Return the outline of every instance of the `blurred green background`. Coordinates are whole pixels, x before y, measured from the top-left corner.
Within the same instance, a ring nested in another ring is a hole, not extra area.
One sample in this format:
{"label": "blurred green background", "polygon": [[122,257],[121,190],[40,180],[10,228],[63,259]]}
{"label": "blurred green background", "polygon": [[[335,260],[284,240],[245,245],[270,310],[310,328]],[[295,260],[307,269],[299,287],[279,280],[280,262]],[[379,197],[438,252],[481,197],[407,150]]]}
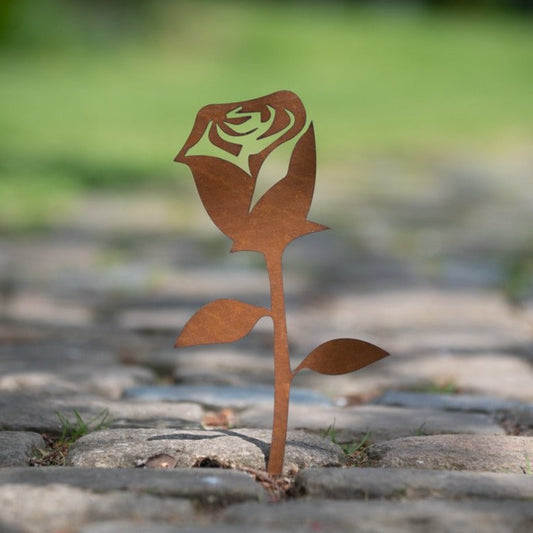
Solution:
{"label": "blurred green background", "polygon": [[456,152],[496,153],[529,146],[533,138],[533,20],[530,1],[398,2],[283,1],[275,2],[96,0],[2,0],[0,8],[0,233],[40,228],[52,223],[87,191],[128,191],[134,188],[149,189],[184,198],[192,192],[187,168],[171,162],[189,133],[197,110],[206,103],[228,102],[257,97],[283,88],[298,92],[316,125],[320,174],[336,168],[335,176],[366,158],[395,156],[414,161]]}

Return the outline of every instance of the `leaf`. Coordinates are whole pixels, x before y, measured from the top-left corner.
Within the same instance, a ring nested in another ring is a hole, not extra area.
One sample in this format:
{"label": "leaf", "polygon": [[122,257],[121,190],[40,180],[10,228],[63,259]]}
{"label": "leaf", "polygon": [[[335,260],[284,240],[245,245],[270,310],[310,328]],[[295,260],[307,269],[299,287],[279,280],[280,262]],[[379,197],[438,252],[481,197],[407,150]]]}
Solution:
{"label": "leaf", "polygon": [[253,208],[241,235],[236,241],[232,251],[243,250],[252,250],[264,252],[271,250],[283,250],[286,245],[296,238],[311,233],[328,229],[327,227],[307,220],[307,216],[312,200],[315,182],[316,162],[316,156],[314,130],[312,122],[308,129],[298,141],[293,150],[286,176],[270,188],[257,202]]}
{"label": "leaf", "polygon": [[182,347],[206,344],[233,342],[242,338],[250,332],[261,317],[270,315],[270,311],[265,308],[230,299],[220,299],[207,304],[195,313],[185,325],[176,342],[174,347]]}
{"label": "leaf", "polygon": [[253,178],[236,165],[216,157],[204,156],[188,156],[184,161],[190,167],[203,204],[207,212],[214,223],[223,233],[232,239],[236,238],[246,225],[249,214],[249,209],[253,194],[255,181]]}
{"label": "leaf", "polygon": [[263,195],[256,204],[252,212],[252,216],[266,223],[271,222],[273,212],[293,219],[289,223],[306,219],[312,200],[315,185],[316,163],[316,155],[314,129],[312,123],[294,147],[290,160],[287,175]]}
{"label": "leaf", "polygon": [[360,369],[389,355],[387,352],[376,346],[367,342],[359,340],[346,338],[329,340],[316,348],[299,364],[294,373],[306,368],[322,374],[332,375],[345,374]]}

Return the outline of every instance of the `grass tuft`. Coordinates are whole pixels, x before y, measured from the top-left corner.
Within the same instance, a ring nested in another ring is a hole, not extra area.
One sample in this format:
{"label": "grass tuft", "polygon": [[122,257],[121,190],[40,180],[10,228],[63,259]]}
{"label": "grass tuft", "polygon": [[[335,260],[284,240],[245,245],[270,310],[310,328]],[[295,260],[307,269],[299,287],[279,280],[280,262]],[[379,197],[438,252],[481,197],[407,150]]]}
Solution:
{"label": "grass tuft", "polygon": [[88,420],[84,420],[78,411],[74,409],[73,412],[75,420],[72,423],[66,416],[59,412],[55,412],[61,424],[61,435],[57,438],[53,438],[47,435],[42,435],[48,446],[45,450],[37,450],[38,454],[29,462],[33,466],[64,466],[69,448],[75,441],[91,432],[105,429],[111,422],[107,408]]}
{"label": "grass tuft", "polygon": [[342,443],[338,441],[337,431],[335,427],[335,422],[328,427],[324,434],[325,437],[330,439],[333,443],[338,445],[341,448],[345,455],[349,456],[353,464],[359,463],[365,449],[369,445],[370,432],[368,432],[359,440],[354,440],[350,442],[346,442]]}

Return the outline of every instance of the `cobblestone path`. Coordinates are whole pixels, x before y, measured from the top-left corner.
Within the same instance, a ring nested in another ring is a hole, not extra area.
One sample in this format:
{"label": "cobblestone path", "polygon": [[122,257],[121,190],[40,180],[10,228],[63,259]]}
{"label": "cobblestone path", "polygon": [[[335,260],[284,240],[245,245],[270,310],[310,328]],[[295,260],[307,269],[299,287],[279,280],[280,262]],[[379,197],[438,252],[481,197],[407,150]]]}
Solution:
{"label": "cobblestone path", "polygon": [[[325,193],[314,220],[339,226],[339,230],[305,238],[287,250],[286,267],[288,317],[293,365],[319,343],[334,337],[357,337],[386,348],[392,356],[352,375],[329,377],[303,372],[295,379],[285,475],[275,481],[264,473],[271,427],[272,365],[270,323],[263,319],[250,336],[234,344],[173,350],[174,340],[187,318],[214,297],[229,297],[266,305],[269,291],[263,264],[252,254],[226,254],[224,239],[207,228],[208,221],[194,219],[203,231],[179,233],[162,213],[168,200],[135,196],[87,200],[68,221],[43,233],[0,237],[0,532],[160,533],[294,532],[533,531],[533,303],[526,251],[531,251],[533,200],[531,189],[522,187],[529,166],[518,168],[502,194],[503,168],[477,172],[462,165],[462,174],[453,167],[418,192],[385,191],[348,205],[346,189]],[[510,271],[503,258],[516,258]]]}

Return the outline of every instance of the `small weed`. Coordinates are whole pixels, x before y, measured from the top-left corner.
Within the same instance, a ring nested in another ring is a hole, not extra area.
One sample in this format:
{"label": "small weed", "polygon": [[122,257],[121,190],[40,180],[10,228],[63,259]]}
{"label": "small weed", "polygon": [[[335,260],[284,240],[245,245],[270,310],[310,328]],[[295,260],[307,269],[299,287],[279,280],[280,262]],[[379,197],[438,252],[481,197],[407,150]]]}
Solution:
{"label": "small weed", "polygon": [[529,475],[533,475],[531,462],[528,455],[525,455],[525,461],[526,465],[524,469],[523,467],[524,474]]}
{"label": "small weed", "polygon": [[426,423],[427,422],[423,422],[420,426],[413,431],[413,434],[416,436],[424,436],[428,434],[424,431],[424,427]]}
{"label": "small weed", "polygon": [[363,451],[367,444],[370,436],[370,432],[368,432],[358,441],[354,441],[346,443],[342,443],[338,442],[337,435],[337,431],[335,427],[335,423],[334,423],[328,427],[324,434],[325,437],[330,439],[333,443],[338,445],[342,450],[344,454],[351,457],[357,455]]}
{"label": "small weed", "polygon": [[71,445],[76,440],[92,431],[97,431],[105,428],[110,424],[109,411],[106,409],[96,415],[88,421],[84,421],[78,411],[74,409],[75,422],[73,423],[66,417],[59,412],[55,412],[60,421],[62,429],[62,433],[58,441],[59,442],[64,442]]}
{"label": "small weed", "polygon": [[354,441],[350,443],[342,444],[340,445],[343,450],[345,454],[351,456],[362,450],[366,446],[370,436],[370,432],[367,432],[358,442]]}
{"label": "small weed", "polygon": [[457,394],[460,390],[456,383],[452,380],[446,380],[448,381],[430,383],[422,389],[422,391],[431,394]]}
{"label": "small weed", "polygon": [[337,431],[335,427],[335,419],[333,423],[333,424],[329,425],[324,434],[324,438],[329,438],[333,443],[338,444],[337,439]]}
{"label": "small weed", "polygon": [[74,410],[75,422],[73,423],[61,413],[56,412],[61,424],[61,436],[58,438],[53,438],[47,435],[42,435],[48,447],[43,450],[37,450],[38,455],[34,456],[30,461],[30,465],[35,466],[64,466],[67,454],[70,447],[76,440],[92,431],[97,431],[106,428],[110,423],[109,413],[107,409],[99,413],[88,421],[84,421],[78,411]]}
{"label": "small weed", "polygon": [[329,425],[324,434],[324,438],[329,438],[333,443],[338,445],[339,446],[344,450],[343,445],[338,442],[337,434],[337,430],[335,427],[335,420],[334,420],[333,424]]}
{"label": "small weed", "polygon": [[503,286],[505,295],[511,304],[519,306],[528,296],[531,292],[532,288],[533,272],[533,262],[531,250],[524,250],[512,256],[504,267],[504,282]]}

